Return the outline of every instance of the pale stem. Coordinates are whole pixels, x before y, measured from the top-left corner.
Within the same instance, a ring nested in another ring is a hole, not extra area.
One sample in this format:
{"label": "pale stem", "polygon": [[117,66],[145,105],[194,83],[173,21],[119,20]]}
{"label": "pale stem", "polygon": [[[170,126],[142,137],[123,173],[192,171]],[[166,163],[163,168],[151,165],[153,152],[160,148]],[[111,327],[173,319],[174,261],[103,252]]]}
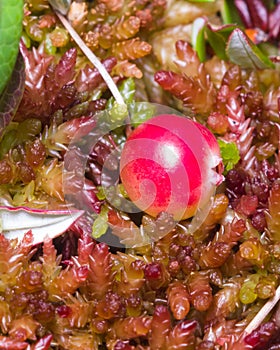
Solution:
{"label": "pale stem", "polygon": [[280,285],[279,285],[276,291],[274,296],[265,303],[264,305],[252,320],[248,325],[244,331],[245,335],[248,334],[249,334],[254,330],[259,327],[265,318],[270,312],[274,307],[280,299]]}
{"label": "pale stem", "polygon": [[100,74],[106,83],[117,103],[121,105],[125,105],[125,104],[124,100],[117,87],[114,81],[101,62],[98,58],[87,46],[76,31],[74,29],[67,19],[57,11],[55,10],[54,10],[61,22],[68,31],[71,36],[76,43],[90,61],[98,70]]}

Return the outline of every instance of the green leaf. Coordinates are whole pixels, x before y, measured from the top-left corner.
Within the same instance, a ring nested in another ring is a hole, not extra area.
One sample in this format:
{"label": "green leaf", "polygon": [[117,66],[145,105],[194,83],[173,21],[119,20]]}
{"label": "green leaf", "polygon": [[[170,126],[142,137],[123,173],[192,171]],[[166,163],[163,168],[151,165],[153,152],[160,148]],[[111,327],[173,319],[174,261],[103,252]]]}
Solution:
{"label": "green leaf", "polygon": [[243,24],[241,20],[235,5],[234,6],[234,2],[231,0],[224,0],[221,9],[221,14],[223,21],[223,23],[228,24],[236,24],[241,25]]}
{"label": "green leaf", "polygon": [[206,57],[206,53],[205,36],[205,26],[206,22],[204,18],[198,18],[193,22],[192,31],[192,45],[195,50],[197,53],[199,58],[201,62],[205,61]]}
{"label": "green leaf", "polygon": [[130,117],[131,119],[131,124],[136,127],[137,126],[142,123],[151,118],[155,115],[156,111],[156,109],[154,105],[148,102],[137,102],[133,101],[132,103],[128,105]]}
{"label": "green leaf", "polygon": [[127,78],[129,79],[125,79],[120,85],[119,88],[120,92],[124,99],[126,103],[130,103],[133,101],[135,94],[135,82],[133,78]]}
{"label": "green leaf", "polygon": [[270,59],[255,45],[253,43],[246,35],[243,31],[238,28],[236,28],[231,34],[228,41],[226,51],[229,58],[232,62],[239,65],[243,68],[259,69],[274,68],[274,65]]}
{"label": "green leaf", "polygon": [[126,119],[128,115],[128,111],[126,103],[121,105],[116,102],[115,101],[112,107],[108,112],[109,118],[110,116],[110,121],[114,123],[114,122],[119,123],[117,122],[122,122]]}
{"label": "green leaf", "polygon": [[25,83],[25,75],[24,62],[22,57],[19,52],[14,71],[13,69],[12,75],[3,93],[0,97],[0,140],[4,131],[4,130],[12,120],[18,107],[22,97],[24,89]]}
{"label": "green leaf", "polygon": [[97,187],[98,191],[96,194],[97,198],[100,200],[104,200],[106,199],[106,195],[104,191],[104,188],[101,186],[99,186]]}
{"label": "green leaf", "polygon": [[209,43],[215,52],[216,54],[220,59],[227,60],[228,58],[226,53],[226,49],[227,41],[229,37],[232,32],[236,27],[237,26],[232,24],[228,25],[224,25],[219,27],[215,29],[209,23],[205,28],[205,30],[207,37]]}
{"label": "green leaf", "polygon": [[218,142],[220,149],[222,158],[226,173],[234,167],[238,162],[240,158],[239,152],[237,147],[235,143],[233,142],[227,142],[220,139],[219,138]]}
{"label": "green leaf", "polygon": [[9,80],[11,75],[17,58],[19,42],[22,30],[23,8],[23,0],[0,0],[0,96],[3,91],[6,85]]}
{"label": "green leaf", "polygon": [[106,232],[108,228],[108,208],[105,206],[103,206],[100,213],[95,220],[92,227],[92,234],[93,238],[97,239],[104,235]]}
{"label": "green leaf", "polygon": [[[131,103],[134,99],[135,93],[135,83],[133,78],[128,78],[121,82],[121,83],[118,87],[119,91],[125,102],[127,104]],[[106,109],[110,109],[113,108],[113,105],[116,104],[115,100],[112,96],[108,101],[106,105]]]}

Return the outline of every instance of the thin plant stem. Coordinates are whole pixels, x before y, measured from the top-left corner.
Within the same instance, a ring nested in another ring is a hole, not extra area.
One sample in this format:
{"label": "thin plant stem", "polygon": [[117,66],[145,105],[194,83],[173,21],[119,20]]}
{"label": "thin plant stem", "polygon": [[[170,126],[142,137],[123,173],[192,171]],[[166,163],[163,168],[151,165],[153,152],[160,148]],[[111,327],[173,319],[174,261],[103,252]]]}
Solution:
{"label": "thin plant stem", "polygon": [[90,61],[98,70],[111,92],[117,103],[121,105],[125,105],[124,100],[117,87],[114,81],[101,62],[98,58],[87,46],[76,31],[74,29],[68,20],[64,16],[54,9],[55,12],[61,22],[76,43]]}
{"label": "thin plant stem", "polygon": [[271,311],[280,299],[280,284],[276,290],[276,291],[274,296],[266,302],[256,315],[252,320],[247,326],[244,331],[245,335],[250,333],[261,325],[261,324],[266,317]]}

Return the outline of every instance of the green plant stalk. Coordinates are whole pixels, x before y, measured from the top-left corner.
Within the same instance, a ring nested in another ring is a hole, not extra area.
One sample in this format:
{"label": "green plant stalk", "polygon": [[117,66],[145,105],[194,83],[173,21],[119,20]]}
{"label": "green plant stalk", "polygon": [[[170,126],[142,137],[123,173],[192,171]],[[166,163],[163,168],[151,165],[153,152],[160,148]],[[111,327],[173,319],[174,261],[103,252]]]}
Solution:
{"label": "green plant stalk", "polygon": [[2,93],[11,75],[17,58],[19,47],[19,43],[21,35],[22,30],[23,10],[23,0],[0,0],[0,94]]}

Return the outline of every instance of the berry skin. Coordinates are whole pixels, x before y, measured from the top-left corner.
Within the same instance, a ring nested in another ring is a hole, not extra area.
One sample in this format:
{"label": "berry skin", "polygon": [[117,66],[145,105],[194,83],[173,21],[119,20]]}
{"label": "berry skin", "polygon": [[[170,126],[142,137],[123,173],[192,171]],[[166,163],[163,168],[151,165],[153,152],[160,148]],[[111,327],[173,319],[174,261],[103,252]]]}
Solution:
{"label": "berry skin", "polygon": [[131,200],[143,211],[155,217],[161,212],[167,212],[173,215],[174,219],[178,221],[193,216],[197,210],[205,205],[215,190],[216,186],[222,181],[222,166],[219,147],[215,137],[206,127],[187,118],[174,115],[164,114],[152,118],[139,126],[132,132],[125,144],[121,155],[120,168],[120,174],[122,182]]}

